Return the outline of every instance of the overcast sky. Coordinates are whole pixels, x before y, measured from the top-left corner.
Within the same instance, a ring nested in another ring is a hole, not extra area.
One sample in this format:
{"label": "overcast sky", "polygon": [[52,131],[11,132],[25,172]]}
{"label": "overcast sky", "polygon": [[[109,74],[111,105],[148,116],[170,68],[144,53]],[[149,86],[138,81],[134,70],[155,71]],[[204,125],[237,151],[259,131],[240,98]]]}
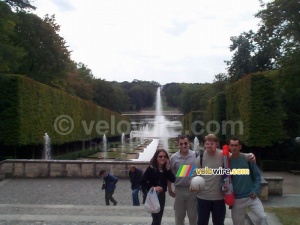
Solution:
{"label": "overcast sky", "polygon": [[147,81],[156,81],[162,84],[174,82],[197,83],[213,82],[214,76],[219,73],[226,73],[226,65],[223,60],[230,60],[232,55],[229,49],[231,36],[237,36],[243,32],[251,29],[257,31],[259,21],[254,16],[261,8],[258,0],[114,0],[36,0],[32,3],[37,7],[36,14],[43,18],[45,14],[55,14],[57,23],[61,26],[60,36],[64,38],[72,52],[71,56],[72,60],[86,64],[92,71],[94,76],[109,81],[131,81],[135,79]]}

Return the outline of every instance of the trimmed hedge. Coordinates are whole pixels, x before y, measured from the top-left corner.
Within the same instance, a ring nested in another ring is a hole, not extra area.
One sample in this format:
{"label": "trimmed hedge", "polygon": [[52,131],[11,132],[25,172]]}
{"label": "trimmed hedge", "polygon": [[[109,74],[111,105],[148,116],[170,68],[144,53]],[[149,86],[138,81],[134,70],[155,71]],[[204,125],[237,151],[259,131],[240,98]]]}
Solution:
{"label": "trimmed hedge", "polygon": [[182,116],[183,134],[187,135],[191,136],[190,137],[202,135],[198,133],[200,133],[201,129],[205,129],[203,128],[205,127],[201,126],[201,123],[204,123],[204,111],[191,111],[183,117]]}
{"label": "trimmed hedge", "polygon": [[248,147],[263,147],[270,146],[283,140],[285,136],[283,126],[283,122],[285,115],[282,108],[279,94],[275,87],[274,81],[267,77],[268,72],[251,74],[229,86],[226,91],[226,111],[227,121],[231,121],[232,123],[240,121],[242,126],[234,126],[234,132],[230,131],[228,126],[226,131],[227,137],[234,135],[239,137],[244,144]]}
{"label": "trimmed hedge", "polygon": [[[127,134],[130,130],[130,123],[127,117],[99,106],[93,103],[70,95],[64,92],[50,87],[23,76],[13,75],[0,75],[0,128],[1,132],[0,137],[0,144],[10,146],[40,145],[44,143],[43,136],[47,132],[51,139],[51,143],[55,145],[59,145],[72,142],[92,139],[100,137],[105,133],[107,137],[120,136],[123,132]],[[73,121],[74,127],[69,134],[65,134],[71,126],[72,122],[62,119],[70,119]],[[55,121],[57,126],[55,128]],[[59,117],[61,122],[59,123]]]}
{"label": "trimmed hedge", "polygon": [[205,117],[206,130],[205,134],[211,133],[215,133],[219,139],[220,143],[224,143],[226,142],[225,138],[226,130],[225,132],[223,126],[226,119],[226,97],[224,92],[220,92],[213,98],[209,100],[207,105]]}

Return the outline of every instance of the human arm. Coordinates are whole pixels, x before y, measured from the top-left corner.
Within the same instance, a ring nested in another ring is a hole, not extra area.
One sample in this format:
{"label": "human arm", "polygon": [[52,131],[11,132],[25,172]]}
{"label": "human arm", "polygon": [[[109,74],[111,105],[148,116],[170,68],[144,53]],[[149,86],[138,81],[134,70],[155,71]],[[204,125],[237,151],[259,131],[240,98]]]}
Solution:
{"label": "human arm", "polygon": [[166,170],[166,176],[168,180],[168,184],[169,182],[174,183],[176,179],[176,178],[173,172],[169,169],[170,170]]}
{"label": "human arm", "polygon": [[250,175],[253,181],[253,188],[251,192],[250,197],[254,199],[255,198],[259,195],[260,191],[261,181],[261,174],[256,163],[251,163],[251,162],[249,163]]}
{"label": "human arm", "polygon": [[147,190],[147,193],[153,185],[152,176],[153,169],[150,165],[145,171],[142,176],[140,180],[140,185],[141,185],[143,189]]}
{"label": "human arm", "polygon": [[252,153],[244,153],[244,156],[247,162],[257,163],[256,162],[256,158],[254,154]]}
{"label": "human arm", "polygon": [[168,187],[168,192],[170,196],[174,198],[175,197],[175,193],[172,189],[172,184],[168,179],[168,185],[167,183]]}
{"label": "human arm", "polygon": [[[196,167],[191,176],[189,179],[189,183],[191,184],[191,182],[194,177],[198,176],[197,172],[196,171],[197,169],[201,169],[200,160],[200,156],[197,156],[195,160],[196,162]],[[190,184],[190,188],[189,186],[190,191],[195,192],[199,192],[196,190],[194,190],[191,186]]]}
{"label": "human arm", "polygon": [[[172,188],[172,181],[171,183],[168,179],[168,185],[167,183],[168,191],[169,195],[174,198],[175,197],[175,193]],[[176,173],[175,165],[174,164],[174,160],[173,155],[170,159],[170,168],[174,174],[175,173]]]}
{"label": "human arm", "polygon": [[111,185],[115,185],[118,181],[118,178],[116,176],[110,175],[110,181]]}

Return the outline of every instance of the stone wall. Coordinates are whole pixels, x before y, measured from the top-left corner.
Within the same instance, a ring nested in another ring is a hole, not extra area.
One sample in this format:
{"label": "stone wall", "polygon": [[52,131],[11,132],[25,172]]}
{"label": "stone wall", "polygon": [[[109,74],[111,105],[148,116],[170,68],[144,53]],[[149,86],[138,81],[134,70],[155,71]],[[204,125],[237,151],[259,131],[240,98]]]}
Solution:
{"label": "stone wall", "polygon": [[134,165],[140,169],[145,170],[149,164],[149,162],[118,161],[109,161],[75,160],[5,160],[0,163],[0,177],[5,178],[46,178],[69,177],[90,178],[95,177],[99,177],[100,170],[104,169],[113,174],[121,178],[128,178],[128,173],[130,165]]}
{"label": "stone wall", "polygon": [[[7,178],[52,178],[65,177],[88,178],[99,177],[100,170],[105,169],[110,173],[120,178],[128,178],[128,172],[131,165],[133,165],[145,171],[149,164],[149,162],[123,161],[113,161],[71,160],[11,160],[9,159],[4,161],[0,162],[0,180]],[[282,195],[282,179],[273,179],[269,177],[265,179],[263,177],[259,196],[261,200],[268,200],[268,195],[273,194]]]}
{"label": "stone wall", "polygon": [[269,195],[273,195],[282,196],[283,192],[283,179],[284,181],[283,177],[264,177],[265,179],[268,183],[268,191]]}

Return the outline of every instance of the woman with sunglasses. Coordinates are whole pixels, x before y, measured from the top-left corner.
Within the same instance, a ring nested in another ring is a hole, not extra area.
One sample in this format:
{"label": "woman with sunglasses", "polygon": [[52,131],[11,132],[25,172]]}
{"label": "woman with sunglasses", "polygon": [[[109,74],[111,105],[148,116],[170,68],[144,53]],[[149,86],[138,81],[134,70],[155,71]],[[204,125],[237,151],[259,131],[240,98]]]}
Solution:
{"label": "woman with sunglasses", "polygon": [[150,166],[146,170],[143,175],[141,181],[141,186],[149,191],[152,186],[157,193],[160,205],[160,212],[156,213],[152,213],[152,225],[160,225],[162,218],[164,210],[165,202],[165,192],[167,191],[167,187],[168,181],[174,184],[176,177],[170,169],[170,162],[168,154],[164,149],[158,149],[155,153],[150,162]]}

